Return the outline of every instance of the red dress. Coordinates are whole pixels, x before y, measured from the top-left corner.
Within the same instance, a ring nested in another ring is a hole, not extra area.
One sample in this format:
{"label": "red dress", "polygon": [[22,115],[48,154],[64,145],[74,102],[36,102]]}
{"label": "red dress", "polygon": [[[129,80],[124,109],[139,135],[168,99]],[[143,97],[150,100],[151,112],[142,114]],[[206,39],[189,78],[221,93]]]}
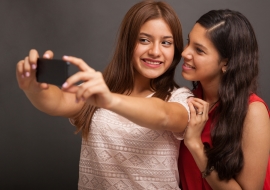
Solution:
{"label": "red dress", "polygon": [[[212,188],[210,187],[205,179],[203,179],[201,173],[196,164],[191,154],[188,149],[185,145],[183,141],[181,143],[179,157],[178,165],[181,184],[182,190],[212,190]],[[210,127],[212,123],[213,119],[213,109],[209,114],[209,118],[205,125],[205,127],[203,131],[201,136],[202,142],[206,142],[212,145],[212,143],[210,135]],[[266,176],[263,190],[270,190],[270,156],[269,156]],[[252,94],[249,99],[249,103],[257,101],[264,103],[268,110],[270,116],[270,112],[266,104],[261,98],[254,94]],[[198,89],[193,93],[198,97],[202,97],[202,91]]]}

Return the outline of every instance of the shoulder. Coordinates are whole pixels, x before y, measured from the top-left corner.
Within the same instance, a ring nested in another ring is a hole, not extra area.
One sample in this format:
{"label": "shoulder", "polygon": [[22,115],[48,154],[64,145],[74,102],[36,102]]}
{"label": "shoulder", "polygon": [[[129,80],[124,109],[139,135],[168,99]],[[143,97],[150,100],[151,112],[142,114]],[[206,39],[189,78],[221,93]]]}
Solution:
{"label": "shoulder", "polygon": [[187,105],[186,101],[188,97],[193,96],[194,96],[193,94],[188,88],[182,87],[183,88],[174,89],[172,93],[171,92],[171,96],[168,101],[169,102],[185,102]]}
{"label": "shoulder", "polygon": [[264,100],[257,95],[253,93],[252,93],[249,98],[249,109],[248,109],[250,114],[254,114],[261,113],[263,111],[267,111],[268,115],[270,115],[270,111],[268,106]]}
{"label": "shoulder", "polygon": [[188,98],[195,95],[193,95],[193,94],[188,88],[182,87],[183,88],[174,89],[174,91],[170,94],[172,94],[168,101],[169,102],[175,102],[180,104],[185,107],[185,108],[188,112],[189,114],[190,110],[189,112],[189,107],[187,101]]}
{"label": "shoulder", "polygon": [[[259,181],[262,185],[265,177],[265,169],[267,166],[269,157],[270,141],[270,122],[269,117],[268,110],[265,103],[261,98],[254,94],[251,94],[249,104],[246,116],[244,122],[242,137],[242,144],[241,144],[243,152],[244,158],[244,163],[243,168],[237,177],[237,181],[244,187],[248,186],[251,187],[259,184]],[[260,162],[258,164],[258,158],[260,158]],[[250,173],[254,173],[253,177]],[[258,189],[257,187],[252,189]]]}
{"label": "shoulder", "polygon": [[255,101],[249,104],[245,120],[244,119],[243,134],[243,139],[245,143],[248,147],[252,147],[263,146],[263,144],[269,144],[270,142],[270,126],[269,113],[267,108],[263,102],[259,101]]}
{"label": "shoulder", "polygon": [[270,127],[269,118],[269,111],[267,105],[262,101],[252,101],[251,103],[250,101],[248,108],[246,118],[245,117],[244,129],[253,133],[259,135],[258,133],[270,132],[269,131]]}
{"label": "shoulder", "polygon": [[194,96],[192,92],[187,88],[186,87],[183,87],[179,88],[175,88],[171,94],[171,98],[170,96],[169,101],[176,97],[180,97],[178,96],[182,97],[187,98],[191,96]]}

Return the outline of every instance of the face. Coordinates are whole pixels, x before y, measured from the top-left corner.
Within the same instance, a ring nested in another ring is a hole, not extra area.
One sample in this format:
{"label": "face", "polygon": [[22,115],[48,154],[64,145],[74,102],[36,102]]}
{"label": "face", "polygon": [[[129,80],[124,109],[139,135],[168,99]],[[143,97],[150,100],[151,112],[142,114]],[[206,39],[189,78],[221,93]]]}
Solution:
{"label": "face", "polygon": [[215,82],[219,83],[222,72],[226,64],[226,61],[220,59],[219,53],[216,49],[213,44],[207,36],[207,30],[203,27],[200,24],[196,23],[191,31],[189,35],[188,43],[182,53],[182,57],[184,58],[184,62],[182,66],[182,75],[186,80],[193,81],[199,81],[203,84],[204,83],[211,83]]}
{"label": "face", "polygon": [[170,28],[166,22],[162,19],[153,19],[155,20],[150,20],[143,24],[140,30],[137,41],[136,47],[134,51],[132,62],[136,72],[136,77],[142,77],[148,79],[153,79],[158,77],[164,73],[168,69],[172,63],[174,55],[174,45],[173,36]]}

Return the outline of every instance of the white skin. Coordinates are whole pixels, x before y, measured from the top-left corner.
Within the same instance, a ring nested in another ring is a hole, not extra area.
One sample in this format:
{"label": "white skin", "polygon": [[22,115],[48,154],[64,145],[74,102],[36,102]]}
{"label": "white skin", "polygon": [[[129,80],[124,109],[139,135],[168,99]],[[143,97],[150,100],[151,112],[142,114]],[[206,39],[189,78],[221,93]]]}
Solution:
{"label": "white skin", "polygon": [[[207,30],[197,23],[196,23],[189,35],[189,42],[182,53],[184,59],[184,63],[182,67],[182,74],[185,79],[192,81],[200,81],[203,89],[203,94],[204,100],[197,98],[190,98],[188,101],[191,113],[191,119],[185,134],[184,143],[191,153],[198,167],[201,172],[205,170],[207,163],[207,158],[204,152],[204,146],[201,139],[201,134],[208,117],[209,106],[218,100],[218,88],[223,71],[226,70],[226,59],[220,60],[217,50],[206,35]],[[262,189],[264,183],[270,148],[270,127],[269,116],[266,108],[263,103],[255,102],[249,105],[247,114],[244,123],[242,144],[242,148],[244,157],[244,164],[243,168],[236,178],[228,181],[222,180],[224,181],[219,180],[216,170],[214,170],[206,179],[209,184],[213,189],[224,190],[244,189],[247,190]],[[201,115],[196,114],[196,111],[204,113]]]}
{"label": "white skin", "polygon": [[[36,61],[39,56],[36,50],[30,50],[29,54],[25,59],[18,62],[17,67],[17,79],[19,86],[24,92],[33,105],[38,109],[50,115],[67,117],[71,118],[79,112],[86,101],[95,106],[107,109],[119,114],[139,125],[152,129],[164,129],[177,132],[183,132],[187,125],[188,121],[188,112],[180,103],[166,102],[157,98],[144,98],[153,92],[150,86],[150,79],[158,77],[164,73],[170,66],[173,60],[174,54],[174,45],[172,32],[166,22],[162,19],[155,19],[147,22],[141,27],[137,43],[133,57],[133,63],[135,71],[135,84],[130,96],[110,92],[100,72],[96,71],[85,63],[82,59],[70,56],[63,56],[63,60],[68,61],[72,64],[78,67],[80,71],[69,77],[60,90],[57,86],[37,82],[35,76]],[[46,51],[43,57],[51,59],[53,56],[53,51]],[[85,81],[82,85],[78,86],[75,84],[80,81]]]}

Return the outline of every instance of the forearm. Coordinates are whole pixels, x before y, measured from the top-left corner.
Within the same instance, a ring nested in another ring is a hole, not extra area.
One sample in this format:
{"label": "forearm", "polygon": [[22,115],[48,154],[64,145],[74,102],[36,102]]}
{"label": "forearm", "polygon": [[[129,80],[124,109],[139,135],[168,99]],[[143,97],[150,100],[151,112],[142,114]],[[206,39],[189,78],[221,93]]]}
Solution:
{"label": "forearm", "polygon": [[[74,96],[73,99],[73,104],[71,103],[67,103],[67,99],[68,99],[63,91],[57,87],[53,85],[50,85],[48,89],[30,90],[25,90],[24,92],[32,104],[39,110],[47,114],[54,116],[63,116],[68,117],[73,115],[76,113],[75,109],[77,105],[76,104],[74,95],[70,95],[70,96]],[[73,110],[68,108],[72,108],[73,105]]]}
{"label": "forearm", "polygon": [[[232,190],[240,190],[242,189],[236,180],[232,179],[227,181],[225,180],[220,180],[218,176],[218,174],[214,169],[209,175],[205,177],[206,180],[213,190],[225,190],[229,189]],[[198,142],[200,143],[193,143],[193,145],[188,145],[188,147],[198,167],[201,172],[205,171],[207,164],[207,157],[205,154],[204,150],[204,146],[202,142]]]}
{"label": "forearm", "polygon": [[188,113],[186,109],[182,105],[178,103],[166,102],[160,99],[156,98],[142,98],[126,96],[125,95],[113,94],[115,100],[113,104],[108,109],[120,115],[141,126],[146,127],[152,129],[163,130],[167,130],[177,132],[183,132],[187,125],[188,121]]}

